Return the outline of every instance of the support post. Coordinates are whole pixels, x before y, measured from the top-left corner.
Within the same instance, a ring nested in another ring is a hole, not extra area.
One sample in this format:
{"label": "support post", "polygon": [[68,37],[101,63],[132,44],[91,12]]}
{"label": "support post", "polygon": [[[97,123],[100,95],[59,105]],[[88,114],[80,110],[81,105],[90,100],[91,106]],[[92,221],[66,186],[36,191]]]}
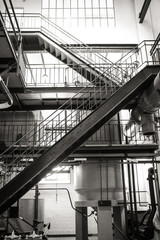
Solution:
{"label": "support post", "polygon": [[98,206],[97,209],[98,225],[98,240],[113,240],[113,234],[112,219],[112,215],[111,206]]}
{"label": "support post", "polygon": [[86,216],[87,216],[87,207],[77,207],[75,208],[79,211],[76,211],[76,240],[88,240],[88,220]]}

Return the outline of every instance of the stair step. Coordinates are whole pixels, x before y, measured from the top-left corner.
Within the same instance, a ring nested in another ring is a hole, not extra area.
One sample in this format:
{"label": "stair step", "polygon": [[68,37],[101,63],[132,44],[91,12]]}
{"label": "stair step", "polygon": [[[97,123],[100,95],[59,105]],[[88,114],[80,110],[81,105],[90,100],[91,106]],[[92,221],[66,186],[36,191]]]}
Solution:
{"label": "stair step", "polygon": [[38,36],[38,41],[40,46],[43,48],[45,47],[44,41],[43,38],[39,37]]}
{"label": "stair step", "polygon": [[67,65],[72,65],[73,63],[72,58],[71,60],[68,56],[67,59]]}
{"label": "stair step", "polygon": [[61,54],[61,59],[64,63],[65,60],[67,60],[66,54],[62,53]]}
{"label": "stair step", "polygon": [[55,47],[51,45],[50,46],[49,52],[54,55],[55,53]]}
{"label": "stair step", "polygon": [[50,51],[50,44],[49,44],[45,42],[45,51],[46,49],[49,53]]}
{"label": "stair step", "polygon": [[[46,42],[48,41],[40,37],[38,38],[42,40],[39,40],[39,41],[41,45],[44,45],[44,48],[50,53],[65,64],[72,68],[80,74],[89,81],[92,81],[97,78],[100,74],[97,70],[90,66],[84,61],[80,58],[68,50],[68,48],[66,51],[64,46],[60,46],[58,43],[52,42],[54,43]],[[101,76],[101,81],[105,82],[110,80],[105,76]]]}
{"label": "stair step", "polygon": [[55,50],[55,56],[60,59],[61,59],[61,54],[60,50],[56,49]]}

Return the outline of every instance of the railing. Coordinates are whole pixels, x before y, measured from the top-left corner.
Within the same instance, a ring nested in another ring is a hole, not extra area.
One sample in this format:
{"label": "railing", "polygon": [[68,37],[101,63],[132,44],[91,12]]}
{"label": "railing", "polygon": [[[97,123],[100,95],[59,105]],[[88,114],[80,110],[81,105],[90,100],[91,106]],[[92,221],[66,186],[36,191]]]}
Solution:
{"label": "railing", "polygon": [[[40,14],[36,14],[26,13],[24,14],[16,14],[16,15],[21,31],[34,31],[32,30],[39,32],[39,31],[45,34],[53,40],[54,39],[59,44],[75,54],[76,53],[80,55],[78,56],[83,55],[82,57],[87,59],[93,63],[104,63],[115,64],[102,55],[98,53],[94,53],[93,49],[89,46],[78,39],[48,19],[42,15]],[[6,19],[6,26],[9,31],[10,27],[10,24],[7,18]],[[88,51],[94,55],[90,59],[88,56]],[[78,50],[75,50],[74,46],[78,46]],[[13,18],[13,14],[10,14],[12,19]],[[85,52],[86,54],[81,54],[83,53]]]}
{"label": "railing", "polygon": [[[73,97],[67,101],[58,109],[54,112],[46,119],[34,128],[32,129],[0,155],[1,159],[5,164],[6,168],[5,170],[5,174],[3,183],[7,183],[9,181],[17,174],[24,169],[24,161],[26,166],[28,164],[44,152],[46,151],[46,147],[52,145],[56,142],[60,140],[64,135],[77,125],[84,119],[94,110],[98,108],[102,103],[114,93],[115,93],[120,86],[114,85],[109,85],[100,82],[99,78],[95,78],[94,80],[95,85],[91,83],[84,88],[83,88]],[[49,126],[56,129],[65,129],[65,131],[43,131]],[[140,69],[151,62],[147,61],[142,63],[139,67]],[[127,77],[125,82],[121,81],[121,86],[131,79]],[[25,150],[19,142],[26,142]],[[73,107],[73,101],[74,103],[74,110]],[[136,71],[139,71],[138,67]]]}
{"label": "railing", "polygon": [[[88,76],[87,70],[89,71],[90,69],[85,67],[86,73],[87,76],[85,77],[83,67],[85,66],[81,65],[79,65],[75,68],[79,68],[78,72],[74,70],[74,69],[62,64],[55,64],[51,65],[45,65],[44,69],[42,64],[41,66],[32,65],[26,66],[25,82],[27,87],[41,86],[54,87],[84,87],[88,85],[92,80],[92,74],[90,74],[90,79],[87,80]],[[110,69],[110,65],[103,65],[103,67],[98,65],[99,64],[95,64],[94,66],[104,72],[105,72],[106,69]],[[83,72],[81,75],[82,70]],[[115,76],[111,77],[114,78],[114,77]]]}
{"label": "railing", "polygon": [[[144,67],[144,62],[148,64],[153,64],[153,59],[155,64],[159,64],[160,60],[159,58],[154,58],[150,55],[150,51],[155,41],[144,41],[138,45],[135,49],[132,50],[119,60],[118,62],[114,63],[112,62],[101,54],[93,52],[93,49],[76,38],[71,35],[67,32],[43,16],[39,14],[16,14],[19,25],[22,31],[34,31],[38,33],[42,33],[51,39],[55,41],[63,47],[77,56],[95,69],[100,73],[107,77],[112,81],[116,82],[118,85],[122,81],[126,82],[126,78],[130,78],[137,74],[137,70]],[[10,22],[9,24],[6,18],[6,25],[9,30],[10,28]],[[108,71],[104,71],[104,67],[109,66]],[[160,44],[157,44],[157,48],[159,50]],[[110,76],[110,72],[112,72],[112,76]],[[32,69],[29,71],[33,71]]]}
{"label": "railing", "polygon": [[[118,87],[114,85],[113,87],[111,86],[101,85],[98,78],[93,81],[100,86],[96,87],[91,83],[85,88],[83,88],[72,98],[67,101],[56,111],[34,128],[32,129],[25,135],[17,141],[5,151],[1,155],[1,161],[6,165],[5,174],[5,183],[9,181],[24,168],[24,158],[25,160],[25,165],[29,164],[31,159],[33,160],[43,152],[46,151],[46,147],[51,145],[62,138],[70,129],[80,123],[82,119],[86,117],[90,114],[92,110],[96,109],[106,98],[110,97],[111,94],[116,91]],[[66,131],[58,131],[52,132],[44,131],[48,125],[52,126],[57,120],[57,124],[53,126],[57,129],[58,128],[65,128],[67,123],[67,127]],[[20,142],[26,142],[25,150],[19,143]],[[81,118],[77,117],[77,113],[80,109],[81,113]],[[73,101],[76,106],[75,109],[72,108],[73,104]],[[71,111],[67,112],[68,108]],[[14,145],[14,150],[12,149]],[[18,150],[18,155],[16,154]]]}
{"label": "railing", "polygon": [[[35,132],[35,137],[40,136],[44,139],[39,142],[39,146],[43,146],[45,145],[48,147],[52,146],[57,140],[55,136],[59,135],[63,135],[72,129],[72,128],[76,126],[74,119],[69,121],[65,120],[66,122],[64,126],[58,126],[58,120],[54,120],[51,125],[49,120],[45,122],[45,127],[41,129],[37,128],[42,120],[34,120],[30,121],[20,120],[16,120],[16,122],[10,121],[0,121],[0,141],[1,149],[9,147],[12,145],[21,145],[21,147],[25,147],[33,144],[33,138],[28,139],[27,137],[21,138],[24,136],[31,130],[31,132],[33,128]],[[111,120],[103,126],[84,143],[95,144],[102,143],[110,145],[119,144],[127,144],[129,140],[131,144],[140,144],[151,143],[155,142],[154,136],[144,136],[140,125],[134,124],[131,129],[128,129],[128,135],[126,135],[125,127],[128,121],[129,120],[122,120],[119,122],[115,120]],[[81,118],[81,111],[77,112],[77,117]],[[41,130],[38,133],[37,130]],[[54,141],[51,140],[54,139]],[[38,138],[37,141],[38,143]]]}
{"label": "railing", "polygon": [[[92,64],[92,66],[100,72],[106,72],[113,80],[117,75],[118,83],[120,78],[124,83],[130,79],[137,74],[140,70],[144,68],[145,65],[160,65],[160,51],[157,52],[157,56],[151,56],[150,51],[155,41],[144,41],[140,43],[136,49],[134,49],[128,53],[116,63],[119,69],[114,68],[111,64],[105,63],[107,64]],[[64,65],[55,65],[50,66],[43,69],[43,65],[36,67],[36,65],[31,65],[26,67],[26,86],[45,86],[47,83],[47,87],[54,86],[78,86],[82,87],[87,85],[88,81],[82,75],[71,68]],[[79,69],[83,69],[83,65],[79,65]],[[160,43],[158,46],[160,50]]]}
{"label": "railing", "polygon": [[[11,1],[10,2],[9,0],[10,6],[9,8],[6,1],[4,0],[3,1],[5,8],[5,9],[7,13],[5,16],[7,16],[7,19],[10,26],[15,37],[17,48],[19,48],[19,44],[21,43],[21,32],[18,21],[17,20],[16,15],[14,9],[14,8]],[[9,9],[10,8],[10,11]]]}
{"label": "railing", "polygon": [[[106,70],[105,75],[110,79],[108,80],[114,81],[118,84],[120,80],[114,72],[121,72],[118,74],[123,74],[121,73],[122,71],[124,76],[125,74],[124,70],[119,68],[119,66],[115,64],[108,59],[102,55],[98,53],[94,53],[92,48],[82,42],[49,20],[40,14],[16,14],[17,19],[22,32],[27,30],[27,32],[32,31],[37,32],[37,34],[41,33],[45,36],[47,40],[49,39],[52,41],[54,41],[64,48],[68,49],[66,50],[76,55],[77,55],[79,59],[80,59],[90,66],[94,65],[95,69],[99,71],[100,74],[104,73],[102,68],[102,70],[98,66],[98,69],[96,69],[96,65],[93,64],[110,64],[112,67],[112,76],[114,75],[111,80],[109,74]],[[4,14],[4,18],[6,19],[6,26],[9,31],[10,29],[10,24]],[[74,45],[79,46],[79,50],[75,52],[75,48],[72,46]],[[88,52],[90,52],[90,56],[89,57]],[[12,19],[12,14],[11,17]],[[85,47],[85,52],[84,50]]]}

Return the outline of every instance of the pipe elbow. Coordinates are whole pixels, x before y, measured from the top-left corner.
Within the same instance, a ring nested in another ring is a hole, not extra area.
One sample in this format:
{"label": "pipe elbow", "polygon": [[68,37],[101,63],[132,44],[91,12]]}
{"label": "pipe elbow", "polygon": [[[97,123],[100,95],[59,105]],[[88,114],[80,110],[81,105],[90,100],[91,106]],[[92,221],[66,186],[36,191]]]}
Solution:
{"label": "pipe elbow", "polygon": [[144,92],[140,100],[140,102],[139,104],[142,110],[148,113],[152,113],[156,111],[160,108],[160,72],[159,72],[154,80],[154,81]]}

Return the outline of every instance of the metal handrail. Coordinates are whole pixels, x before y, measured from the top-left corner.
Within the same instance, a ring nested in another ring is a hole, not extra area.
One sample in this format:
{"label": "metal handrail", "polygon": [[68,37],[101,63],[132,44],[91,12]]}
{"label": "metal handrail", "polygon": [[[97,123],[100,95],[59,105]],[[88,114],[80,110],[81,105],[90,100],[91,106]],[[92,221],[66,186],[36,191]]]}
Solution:
{"label": "metal handrail", "polygon": [[[33,159],[39,155],[43,149],[45,152],[45,147],[49,144],[57,141],[67,133],[67,131],[63,133],[56,133],[58,132],[43,135],[40,134],[42,130],[46,127],[45,121],[49,121],[52,125],[55,119],[59,120],[56,127],[60,127],[65,126],[66,122],[72,120],[72,124],[68,126],[70,129],[78,124],[81,121],[77,117],[78,110],[81,110],[81,119],[83,119],[90,114],[92,110],[97,108],[101,103],[115,91],[117,90],[117,86],[110,87],[108,92],[106,86],[99,86],[99,88],[91,86],[90,87],[90,83],[87,88],[83,88],[83,91],[81,90],[72,98],[68,100],[65,104],[43,121],[37,126],[30,131],[6,150],[1,155],[1,160],[6,163],[6,176],[8,180],[8,176],[13,177],[13,173],[18,175],[18,172],[24,168],[24,164],[22,162],[23,158],[27,158],[29,163],[29,158],[26,156],[32,156]],[[23,142],[23,140],[30,142],[32,142],[32,144],[28,146],[24,151],[21,145],[18,145],[20,140]],[[77,107],[76,109],[72,109],[72,101],[74,101],[76,97]],[[64,117],[64,109],[69,110],[71,113]],[[13,161],[7,164],[8,160],[8,156],[13,156]],[[34,146],[39,146],[39,150],[35,152]],[[19,152],[18,157],[16,154],[17,149]],[[13,151],[12,148],[13,146],[16,146]],[[97,83],[100,80],[97,78]],[[46,141],[50,138],[49,142]],[[93,87],[95,91],[93,93]],[[25,164],[27,164],[26,160]],[[92,94],[91,91],[89,91],[92,90]],[[84,92],[85,89],[85,94]]]}
{"label": "metal handrail", "polygon": [[[72,45],[71,44],[72,42],[80,45],[80,47],[85,47],[92,52],[92,48],[82,42],[68,33],[64,30],[56,25],[40,14],[23,14],[18,15],[17,13],[17,18],[20,20],[28,19],[30,17],[32,18],[33,16],[34,23],[31,22],[29,27],[28,24],[24,20],[22,28],[24,31],[25,29],[28,31],[33,29],[39,31],[44,31],[45,34],[46,32],[48,37],[48,33],[51,37],[54,37],[58,43],[64,47],[68,50],[75,54],[75,50],[72,49]],[[88,55],[87,57],[82,55],[78,53],[78,57],[89,62],[87,62],[90,66],[94,65],[98,58],[103,67],[103,63],[107,63],[111,64],[111,68],[107,69],[111,72],[112,70],[112,82],[113,80],[113,75],[116,80],[114,80],[119,82],[119,78],[123,81],[125,81],[125,77],[128,76],[129,78],[130,74],[130,69],[128,69],[128,64],[130,64],[136,62],[138,63],[137,58],[136,56],[139,51],[140,50],[142,45],[143,45],[147,42],[145,41],[141,43],[136,47],[136,48],[132,50],[115,63],[113,63],[102,55],[95,53],[93,53],[95,57],[95,61],[92,61],[92,59],[88,59]],[[57,31],[62,34],[65,34],[65,43],[63,38],[63,41],[61,36],[61,39],[59,35],[57,38]],[[119,63],[123,63],[122,62],[127,65],[125,69],[120,67]],[[97,69],[97,70],[104,74],[103,70],[99,69],[101,68]],[[108,75],[108,71],[105,71],[106,76]],[[54,34],[54,31],[48,31],[51,29],[56,31]],[[154,42],[150,43],[153,45]],[[27,27],[24,25],[27,24]],[[47,23],[47,27],[46,29],[46,25]],[[72,41],[69,43],[67,42]],[[136,67],[135,70],[137,69]]]}
{"label": "metal handrail", "polygon": [[[82,86],[86,86],[89,82],[86,78],[76,71],[71,67],[67,67],[64,65],[53,64],[45,67],[45,71],[42,64],[42,66],[38,65],[36,68],[36,65],[31,66],[33,65],[26,66],[25,82],[27,87],[34,86],[45,86],[47,83],[47,87],[60,86],[72,86],[77,87],[77,81],[79,82],[79,86],[82,87]],[[96,68],[97,69],[102,69],[100,70],[104,72],[111,67],[109,64],[103,64],[103,66],[99,66],[99,64],[96,64],[92,66]],[[83,65],[78,65],[78,69],[83,69]],[[36,83],[35,83],[34,79],[37,79]],[[89,71],[89,68],[84,68]]]}
{"label": "metal handrail", "polygon": [[[117,78],[117,83],[119,83],[119,78],[123,82],[125,82],[127,78],[128,79],[132,78],[134,76],[144,67],[144,63],[148,62],[146,63],[149,65],[155,65],[160,63],[160,59],[154,60],[150,54],[150,49],[154,43],[154,41],[144,41],[138,45],[138,47],[132,51],[131,51],[124,56],[116,63],[120,68],[121,69],[125,69],[125,75],[124,72],[115,71],[117,70],[112,67],[112,64],[105,63],[103,64],[92,64],[93,67],[104,72],[106,71],[106,73],[103,73],[103,77],[107,74],[110,78],[109,73],[110,72],[114,74],[111,74],[111,78],[114,82],[114,77],[116,74]],[[57,68],[57,65],[46,67],[47,74],[48,72],[48,77],[47,86],[57,86],[61,84],[63,84],[63,85],[60,86],[65,86],[63,83],[66,82],[68,83],[68,86],[73,86],[73,81],[69,81],[72,75],[75,71],[71,68],[67,68],[68,70],[68,81],[66,81],[67,79],[62,78],[63,75],[66,76],[66,73],[63,73],[63,72],[65,68],[66,70],[65,65],[59,65],[61,66],[57,69],[62,69],[59,72],[58,79],[55,84],[51,81],[50,80],[50,76],[52,76],[54,81],[54,74]],[[35,64],[31,66],[26,68],[28,73],[29,69],[33,71],[31,72],[35,74],[37,73],[39,77],[39,81],[36,84],[36,86],[40,86],[44,84],[42,80],[42,75],[43,71],[42,68],[37,68]],[[80,78],[82,86],[86,86],[88,82],[88,81],[78,73],[76,72],[76,75]],[[26,82],[27,86],[34,86],[34,84],[30,76]],[[79,67],[83,67],[83,65],[79,65]],[[60,78],[61,75],[61,80],[59,80]],[[51,69],[50,67],[52,67],[52,71]]]}
{"label": "metal handrail", "polygon": [[[3,141],[3,147],[5,148],[11,145],[11,144],[15,146],[16,146],[15,141],[18,141],[18,145],[24,146],[29,143],[23,139],[23,141],[21,141],[22,136],[24,135],[30,130],[41,123],[42,120],[39,120],[33,119],[28,121],[24,120],[16,120],[16,122],[9,120],[11,121],[0,120],[0,129],[3,129],[3,138],[1,138],[1,145]],[[109,122],[104,125],[85,142],[85,144],[90,143],[94,143],[98,144],[99,142],[102,143],[116,144],[120,144],[119,135],[116,135],[118,134],[112,136],[111,132],[118,132],[119,125],[120,123],[121,129],[121,135],[122,133],[121,140],[121,144],[126,144],[126,134],[125,127],[129,120],[125,119],[121,119],[119,122],[116,120],[111,119]],[[58,132],[62,134],[63,132],[67,132],[72,129],[75,125],[75,121],[74,120],[66,121],[65,125],[61,126],[58,125],[60,121],[56,120],[55,120],[51,123],[53,124],[47,122],[46,120],[45,126],[40,134],[47,135],[48,135],[49,131],[50,133],[54,134],[54,132]],[[130,144],[138,144],[143,143],[143,144],[147,142],[147,144],[151,143],[152,145],[153,141],[154,143],[153,136],[147,137],[149,136],[144,136],[142,132],[141,126],[134,123],[134,133],[132,130],[132,134],[130,134],[131,130],[130,128],[128,138],[130,140]],[[51,146],[52,142],[51,141],[48,145],[49,148]],[[11,136],[10,132],[12,128],[13,133]],[[81,116],[79,120],[83,120],[81,118]],[[48,138],[47,141],[49,141]]]}
{"label": "metal handrail", "polygon": [[153,64],[153,63],[152,62],[152,64]]}
{"label": "metal handrail", "polygon": [[[55,41],[62,46],[67,46],[67,51],[69,51],[73,54],[75,54],[75,53],[72,49],[68,43],[64,42],[64,39],[68,38],[66,41],[69,39],[74,40],[72,41],[77,41],[77,39],[60,28],[41,15],[39,14],[33,14],[35,15],[27,14],[23,14],[18,15],[17,13],[17,18],[20,26],[21,26],[21,22],[19,22],[23,19],[28,20],[28,16],[33,16],[34,18],[34,24],[32,24],[29,27],[27,23],[27,31],[31,30],[29,29],[34,29],[34,33],[36,30],[42,34],[48,39],[50,38],[51,40]],[[116,72],[114,74],[112,70],[112,69],[109,69],[109,72],[98,69],[101,72],[96,72],[102,76],[100,77],[104,77],[108,78],[103,80],[106,81],[113,81],[117,84],[120,84],[120,78],[121,80],[124,74],[122,69],[121,69],[109,60],[103,57],[102,55],[94,53],[95,58],[94,62],[92,59],[88,59],[88,56],[83,56],[85,55],[78,54],[78,58],[85,62],[86,66],[88,67],[92,67],[92,65],[97,61],[97,57],[99,62],[104,60],[110,63],[112,63],[112,66]],[[58,32],[59,30],[60,34],[65,34],[65,35],[63,39],[58,36],[57,38],[57,30]],[[36,22],[36,17],[41,21]],[[84,44],[82,46],[88,48],[88,46]],[[26,29],[25,28],[24,26],[20,28],[22,29]],[[9,29],[9,25],[8,27],[6,23],[6,27]],[[48,26],[46,28],[46,24],[47,22]],[[26,23],[24,22],[23,22],[23,26]],[[82,45],[82,42],[78,43]],[[119,73],[120,77],[117,77]],[[117,75],[117,71],[119,72]],[[49,28],[52,27],[52,29]],[[56,31],[56,33],[53,32]],[[89,49],[91,49],[90,46]],[[112,71],[112,75],[111,72],[111,70]]]}

